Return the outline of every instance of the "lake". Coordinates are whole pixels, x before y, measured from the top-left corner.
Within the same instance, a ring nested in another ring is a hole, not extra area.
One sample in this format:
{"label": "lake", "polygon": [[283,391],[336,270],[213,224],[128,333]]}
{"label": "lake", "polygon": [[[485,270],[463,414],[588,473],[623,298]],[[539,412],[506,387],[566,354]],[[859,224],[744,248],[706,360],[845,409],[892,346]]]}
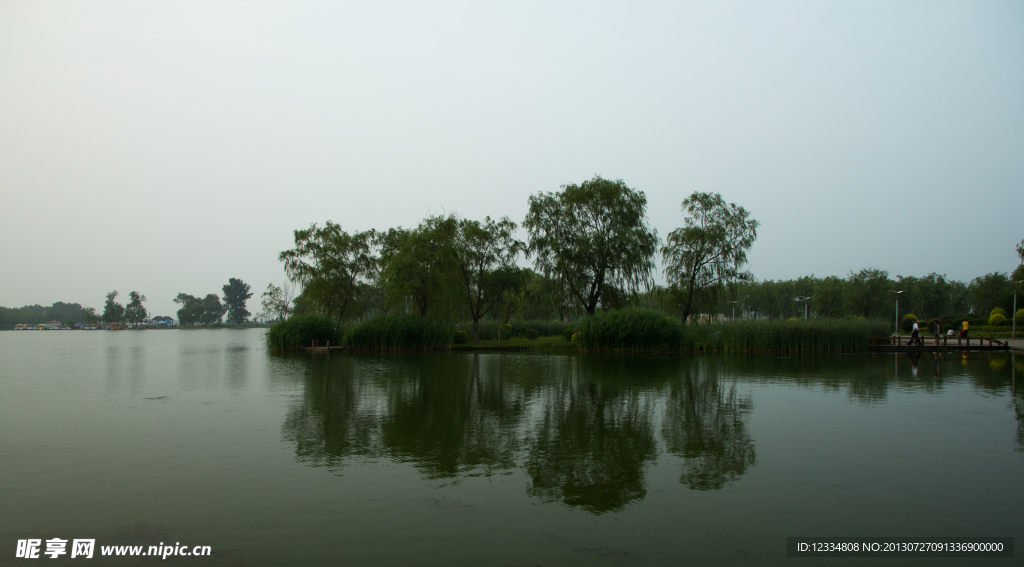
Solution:
{"label": "lake", "polygon": [[[0,564],[22,564],[14,555],[18,540],[86,538],[95,539],[95,557],[85,564],[153,564],[155,557],[101,557],[101,546],[211,546],[210,557],[167,557],[182,565],[676,565],[849,564],[850,559],[786,559],[788,536],[1024,537],[1024,363],[1007,354],[778,357],[752,356],[576,356],[531,354],[279,355],[265,350],[260,329],[180,331],[10,331],[0,337]],[[942,565],[1017,565],[1014,559],[940,559]],[[907,558],[874,558],[871,565],[906,565]]]}

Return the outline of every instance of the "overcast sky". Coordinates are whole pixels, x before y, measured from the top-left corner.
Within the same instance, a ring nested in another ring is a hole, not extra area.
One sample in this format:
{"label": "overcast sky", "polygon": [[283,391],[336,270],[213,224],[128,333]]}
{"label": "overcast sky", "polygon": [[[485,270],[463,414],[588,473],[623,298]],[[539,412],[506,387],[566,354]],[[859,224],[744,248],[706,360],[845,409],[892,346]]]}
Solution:
{"label": "overcast sky", "polygon": [[150,313],[174,315],[176,293],[217,294],[231,276],[254,286],[249,310],[257,313],[259,292],[285,278],[276,254],[292,245],[292,230],[331,219],[350,231],[416,225],[426,214],[452,212],[471,218],[508,216],[521,223],[529,195],[600,175],[646,192],[651,222],[661,237],[681,224],[680,202],[693,191],[717,192],[748,209],[761,224],[749,267],[759,279],[840,275],[869,266],[918,277],[935,271],[959,280],[1013,268],[1024,231],[1024,13],[1023,2],[593,2],[322,2],[60,2],[0,1],[0,306],[67,301],[102,308],[104,292],[137,290],[148,296]]}

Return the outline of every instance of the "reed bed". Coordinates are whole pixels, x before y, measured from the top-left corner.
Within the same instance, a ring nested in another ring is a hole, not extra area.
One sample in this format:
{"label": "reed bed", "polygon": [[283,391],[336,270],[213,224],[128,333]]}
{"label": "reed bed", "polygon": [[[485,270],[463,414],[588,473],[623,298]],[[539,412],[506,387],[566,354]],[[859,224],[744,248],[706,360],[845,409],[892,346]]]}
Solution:
{"label": "reed bed", "polygon": [[379,315],[365,320],[352,326],[345,335],[345,344],[354,351],[385,352],[416,351],[420,352],[447,351],[451,349],[454,333],[454,326],[443,322],[414,315]]}
{"label": "reed bed", "polygon": [[274,350],[293,350],[310,346],[315,342],[320,345],[333,344],[340,345],[343,331],[338,322],[328,316],[308,314],[310,315],[294,315],[271,326],[266,335],[267,347]]}
{"label": "reed bed", "polygon": [[582,350],[627,352],[636,351],[677,351],[681,349],[684,335],[683,326],[680,322],[656,311],[640,308],[600,312],[593,316],[584,318],[576,322],[576,329],[579,333],[576,341]]}
{"label": "reed bed", "polygon": [[[575,321],[564,322],[556,321],[513,319],[509,323],[512,328],[512,334],[521,329],[532,329],[537,331],[539,337],[560,336],[564,328],[575,326]],[[498,339],[498,320],[480,320],[478,328],[479,336],[481,341],[492,341]],[[472,321],[461,323],[459,328],[472,335]],[[502,340],[508,338],[507,329],[502,332]]]}
{"label": "reed bed", "polygon": [[868,349],[870,336],[887,336],[891,331],[887,322],[874,320],[830,319],[809,321],[761,321],[686,325],[659,312],[642,309],[630,309],[618,311],[601,312],[576,323],[581,335],[577,340],[582,350],[626,352],[642,351],[665,352],[677,351],[685,352],[750,353],[767,354],[859,352]]}

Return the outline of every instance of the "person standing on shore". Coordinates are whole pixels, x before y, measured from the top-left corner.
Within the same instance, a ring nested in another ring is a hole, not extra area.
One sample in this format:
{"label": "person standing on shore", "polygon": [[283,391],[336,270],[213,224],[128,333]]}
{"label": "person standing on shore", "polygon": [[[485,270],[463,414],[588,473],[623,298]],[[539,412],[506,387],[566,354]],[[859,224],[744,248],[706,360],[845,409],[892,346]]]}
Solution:
{"label": "person standing on shore", "polygon": [[940,335],[941,331],[941,327],[939,322],[937,319],[933,321],[933,337],[938,338]]}
{"label": "person standing on shore", "polygon": [[962,323],[962,328],[961,330],[960,337],[967,337],[968,335],[968,329],[969,325],[967,320],[965,318]]}

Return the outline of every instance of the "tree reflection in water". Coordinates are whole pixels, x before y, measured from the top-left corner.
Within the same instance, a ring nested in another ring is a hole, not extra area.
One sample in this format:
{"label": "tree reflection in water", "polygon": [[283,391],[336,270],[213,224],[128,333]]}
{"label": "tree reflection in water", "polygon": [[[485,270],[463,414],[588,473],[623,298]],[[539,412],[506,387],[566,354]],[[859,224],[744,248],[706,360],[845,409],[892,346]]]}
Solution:
{"label": "tree reflection in water", "polygon": [[544,501],[561,503],[597,514],[619,510],[646,496],[646,471],[658,456],[659,403],[666,404],[660,429],[668,450],[684,459],[683,484],[699,490],[720,489],[754,464],[754,447],[744,422],[752,403],[737,394],[735,385],[719,378],[718,368],[687,359],[646,359],[487,355],[337,356],[309,359],[303,368],[302,397],[288,412],[283,428],[284,441],[294,444],[298,461],[338,471],[357,460],[382,459],[410,463],[427,478],[485,475],[520,467],[529,477],[526,493]]}
{"label": "tree reflection in water", "polygon": [[681,379],[671,383],[666,406],[662,432],[668,451],[684,459],[680,482],[695,490],[716,490],[737,479],[755,463],[755,449],[744,420],[753,408],[752,398],[739,396],[734,382],[726,382],[720,379],[717,364],[704,360],[691,360]]}
{"label": "tree reflection in water", "polygon": [[577,372],[555,378],[541,403],[542,407],[537,423],[530,433],[529,450],[524,467],[532,480],[527,492],[546,501],[559,501],[597,513],[620,510],[630,502],[644,498],[647,492],[644,480],[646,466],[657,457],[657,444],[654,433],[654,401],[649,393],[637,388],[619,388],[604,381],[596,382]]}

